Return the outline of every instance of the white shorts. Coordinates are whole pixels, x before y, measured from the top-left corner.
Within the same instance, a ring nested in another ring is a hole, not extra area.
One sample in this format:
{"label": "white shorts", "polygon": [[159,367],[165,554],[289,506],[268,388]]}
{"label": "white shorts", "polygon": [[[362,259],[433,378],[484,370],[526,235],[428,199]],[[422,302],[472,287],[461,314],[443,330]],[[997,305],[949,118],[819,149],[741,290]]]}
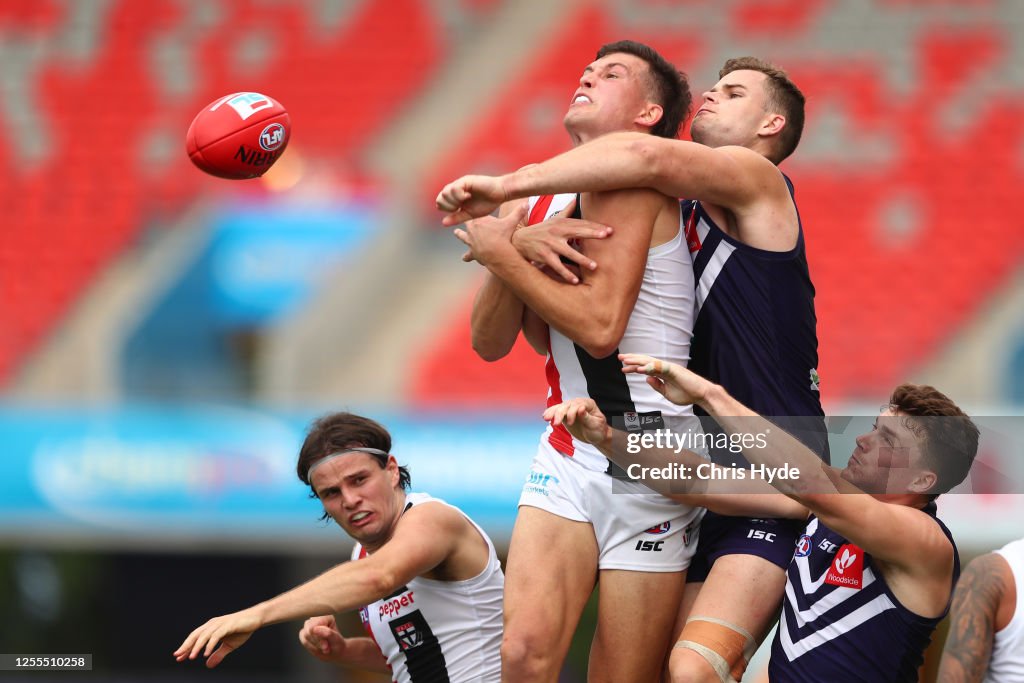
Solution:
{"label": "white shorts", "polygon": [[589,523],[593,527],[599,550],[598,568],[653,572],[671,572],[686,570],[696,549],[700,522],[706,510],[678,503],[636,482],[614,479],[608,474],[587,469],[552,447],[545,437],[542,441],[519,499],[519,506],[536,507],[566,519]]}

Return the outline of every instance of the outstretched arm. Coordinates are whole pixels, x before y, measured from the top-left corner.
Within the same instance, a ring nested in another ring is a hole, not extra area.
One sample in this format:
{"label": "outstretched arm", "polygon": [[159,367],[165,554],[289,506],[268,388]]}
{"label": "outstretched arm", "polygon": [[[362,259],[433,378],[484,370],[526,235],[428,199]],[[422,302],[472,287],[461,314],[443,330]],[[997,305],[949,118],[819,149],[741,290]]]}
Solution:
{"label": "outstretched arm", "polygon": [[776,167],[768,159],[746,148],[732,147],[711,148],[697,143],[623,131],[603,136],[546,161],[501,177],[465,176],[444,187],[436,200],[438,208],[450,214],[442,221],[447,225],[454,225],[473,217],[487,214],[503,201],[536,195],[570,192],[596,192],[638,187],[655,189],[668,196],[702,200],[739,212],[767,195],[788,201],[788,192]]}
{"label": "outstretched arm", "polygon": [[242,611],[212,619],[193,631],[174,652],[176,660],[194,659],[202,652],[211,668],[220,663],[227,654],[244,644],[256,629],[284,621],[349,611],[373,602],[393,592],[413,578],[434,568],[449,556],[466,527],[464,518],[455,510],[439,504],[424,504],[414,508],[403,516],[392,538],[377,552],[360,561],[340,564],[306,583],[276,597]]}
{"label": "outstretched arm", "polygon": [[883,562],[899,567],[911,576],[933,579],[940,585],[952,571],[952,547],[939,526],[927,515],[915,508],[882,502],[841,478],[838,470],[824,464],[800,441],[737,401],[722,388],[680,366],[638,354],[620,355],[625,371],[647,374],[649,384],[675,404],[698,404],[730,434],[757,433],[768,434],[763,447],[743,448],[744,456],[753,464],[794,468],[800,473],[796,478],[774,480],[771,485],[804,505],[829,527]]}
{"label": "outstretched arm", "polygon": [[[720,466],[706,460],[690,450],[664,447],[643,447],[638,434],[630,434],[610,427],[603,414],[591,398],[576,398],[548,408],[543,418],[554,425],[563,424],[578,439],[596,446],[603,454],[625,470],[630,479],[639,480],[653,490],[684,504],[703,507],[724,515],[805,519],[809,513],[805,507],[778,492],[764,480],[737,475],[740,469]],[[659,476],[666,467],[670,467],[669,477]]]}
{"label": "outstretched arm", "polygon": [[950,619],[950,626],[940,665],[938,680],[944,683],[979,683],[985,679],[992,651],[994,634],[1003,624],[997,624],[1001,604],[1004,598],[1004,587],[1012,584],[1013,578],[1008,565],[1004,558],[994,552],[977,558],[968,565],[960,578],[955,591]]}

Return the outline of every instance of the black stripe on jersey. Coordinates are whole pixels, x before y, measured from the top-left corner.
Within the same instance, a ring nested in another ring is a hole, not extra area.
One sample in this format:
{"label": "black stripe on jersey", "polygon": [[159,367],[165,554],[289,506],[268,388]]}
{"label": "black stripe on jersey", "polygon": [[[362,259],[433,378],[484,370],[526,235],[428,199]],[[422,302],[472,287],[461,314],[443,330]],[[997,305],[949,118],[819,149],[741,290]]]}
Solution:
{"label": "black stripe on jersey", "polygon": [[407,585],[403,585],[397,589],[394,593],[383,598],[384,601],[400,597],[404,592],[408,591]]}
{"label": "black stripe on jersey", "polygon": [[405,657],[411,683],[450,683],[446,663],[440,644],[420,610],[416,610],[390,621],[388,625],[401,651]]}

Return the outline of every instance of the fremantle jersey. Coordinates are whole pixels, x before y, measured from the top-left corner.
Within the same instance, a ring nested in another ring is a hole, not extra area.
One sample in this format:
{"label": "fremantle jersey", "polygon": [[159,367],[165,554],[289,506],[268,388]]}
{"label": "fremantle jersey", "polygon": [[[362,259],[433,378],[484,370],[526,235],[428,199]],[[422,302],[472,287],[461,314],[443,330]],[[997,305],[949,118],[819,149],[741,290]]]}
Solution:
{"label": "fremantle jersey", "polygon": [[[442,581],[416,577],[390,595],[361,609],[360,616],[364,627],[377,644],[391,668],[393,680],[399,683],[497,683],[500,679],[500,647],[502,636],[503,574],[492,543],[480,527],[470,520],[487,542],[489,559],[486,568],[476,577],[462,581]],[[409,493],[407,497],[407,508],[426,503],[448,504],[422,493]],[[367,555],[365,549],[357,542],[351,558],[357,560]]]}
{"label": "fremantle jersey", "polygon": [[[689,369],[724,387],[737,400],[783,427],[828,461],[828,444],[818,388],[816,318],[814,303],[815,291],[809,275],[801,224],[796,246],[788,252],[774,252],[754,248],[730,237],[715,224],[698,201],[683,200],[682,207],[696,284],[696,311]],[[792,195],[793,185],[784,177]],[[778,419],[791,416],[802,419]]]}
{"label": "fremantle jersey", "polygon": [[1005,627],[994,634],[992,651],[988,669],[984,683],[1024,683],[1024,538],[1008,544],[995,552],[1004,558],[1010,566],[1016,590],[1016,606],[1010,621]]}
{"label": "fremantle jersey", "polygon": [[[664,418],[693,416],[692,407],[675,405],[650,388],[643,374],[623,375],[617,355],[621,353],[644,353],[685,366],[689,360],[694,294],[692,266],[680,223],[680,230],[673,239],[649,250],[639,295],[617,349],[605,358],[597,359],[549,325],[549,351],[545,369],[549,389],[547,405],[551,406],[572,398],[590,396],[608,418],[623,416],[624,426],[627,430],[678,428],[681,422],[672,419],[666,426]],[[594,446],[575,440],[563,426],[548,429],[546,437],[554,448],[590,470],[608,471],[610,462]],[[559,194],[530,199],[529,224],[539,223],[564,208],[577,195]]]}
{"label": "fremantle jersey", "polygon": [[[891,592],[871,556],[811,516],[804,535],[799,539],[794,557],[788,568],[783,609],[769,662],[769,677],[773,683],[845,683],[850,682],[877,683],[916,682],[925,650],[937,625],[949,610],[935,618],[920,617],[904,607]],[[936,507],[933,501],[923,511],[933,517],[953,546],[954,556],[953,586],[959,576],[959,558],[950,532],[935,516]]]}

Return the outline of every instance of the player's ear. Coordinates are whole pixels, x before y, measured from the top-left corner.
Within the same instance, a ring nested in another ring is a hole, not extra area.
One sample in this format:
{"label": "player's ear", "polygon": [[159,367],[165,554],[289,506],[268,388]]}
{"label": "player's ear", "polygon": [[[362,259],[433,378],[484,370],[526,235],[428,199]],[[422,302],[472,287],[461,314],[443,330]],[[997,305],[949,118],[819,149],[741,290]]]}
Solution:
{"label": "player's ear", "polygon": [[934,493],[932,490],[938,481],[938,477],[936,473],[930,470],[920,470],[911,480],[908,486],[908,492],[918,494],[923,494]]}
{"label": "player's ear", "polygon": [[653,128],[663,116],[664,112],[662,106],[652,102],[648,102],[641,111],[635,120],[636,123],[648,128]]}
{"label": "player's ear", "polygon": [[384,468],[388,474],[391,481],[392,487],[398,487],[400,480],[400,470],[396,458],[390,454]]}
{"label": "player's ear", "polygon": [[786,119],[784,115],[773,113],[767,116],[762,124],[759,134],[763,136],[768,136],[780,134],[786,123]]}

